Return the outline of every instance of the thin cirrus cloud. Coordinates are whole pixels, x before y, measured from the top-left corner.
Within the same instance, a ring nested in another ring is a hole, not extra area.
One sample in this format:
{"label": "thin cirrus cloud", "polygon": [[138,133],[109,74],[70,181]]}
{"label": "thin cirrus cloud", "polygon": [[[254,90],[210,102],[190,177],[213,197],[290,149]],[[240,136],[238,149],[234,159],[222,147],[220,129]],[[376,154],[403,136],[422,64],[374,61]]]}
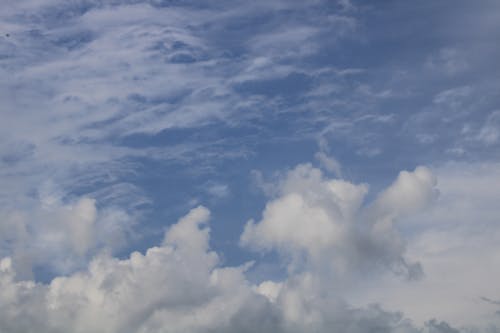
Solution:
{"label": "thin cirrus cloud", "polygon": [[498,45],[494,32],[500,29],[500,8],[495,1],[415,4],[357,1],[221,1],[213,4],[194,1],[77,0],[73,2],[26,0],[6,2],[0,21],[0,332],[87,332],[499,332],[498,245],[499,149]]}

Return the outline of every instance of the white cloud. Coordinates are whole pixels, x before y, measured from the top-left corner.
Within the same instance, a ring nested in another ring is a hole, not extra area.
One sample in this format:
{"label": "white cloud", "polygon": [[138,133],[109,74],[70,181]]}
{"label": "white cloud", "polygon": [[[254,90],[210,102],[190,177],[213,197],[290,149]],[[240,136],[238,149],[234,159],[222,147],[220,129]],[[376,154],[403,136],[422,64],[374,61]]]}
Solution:
{"label": "white cloud", "polygon": [[244,272],[249,266],[233,267],[221,267],[218,255],[209,249],[208,209],[197,206],[166,232],[163,245],[148,249],[144,255],[134,251],[128,259],[119,260],[106,254],[97,255],[85,270],[65,277],[57,277],[48,284],[16,280],[16,272],[9,257],[0,260],[0,329],[4,332],[33,331],[42,332],[144,332],[290,332],[295,333],[307,331],[327,332],[337,328],[345,332],[360,333],[377,327],[389,332],[416,332],[412,326],[399,315],[386,312],[374,305],[365,309],[352,309],[330,292],[318,297],[327,290],[316,284],[317,277],[309,273],[292,277],[284,283],[265,282],[256,287],[247,283]]}
{"label": "white cloud", "polygon": [[286,179],[281,186],[281,191],[278,197],[268,203],[259,222],[249,221],[241,237],[242,245],[259,250],[277,250],[286,258],[291,256],[289,270],[318,269],[330,271],[330,278],[337,278],[379,269],[391,269],[412,278],[421,274],[418,264],[409,264],[404,257],[405,245],[394,224],[405,215],[412,214],[424,208],[436,198],[435,179],[426,167],[417,167],[414,172],[401,172],[396,181],[378,196],[371,205],[362,205],[368,188],[365,184],[357,185],[341,180],[325,179],[321,171],[308,164],[303,164],[289,172]]}
{"label": "white cloud", "polygon": [[378,196],[371,209],[375,211],[375,216],[381,216],[400,217],[418,212],[424,208],[437,198],[438,193],[435,187],[437,183],[436,178],[428,168],[424,167],[417,167],[414,172],[402,171],[399,174],[395,182],[382,192]]}
{"label": "white cloud", "polygon": [[[268,280],[257,289],[280,307],[287,322],[302,326],[302,330],[316,329],[325,323],[325,318],[337,318],[334,309],[344,309],[338,303],[342,299],[349,300],[353,305],[363,307],[376,302],[393,311],[401,311],[425,332],[459,332],[450,323],[464,332],[496,332],[500,324],[497,303],[484,300],[498,299],[500,291],[497,287],[500,235],[498,228],[499,168],[497,164],[451,164],[437,168],[433,174],[428,168],[418,167],[412,172],[402,171],[394,182],[369,204],[361,204],[367,187],[325,179],[320,171],[308,165],[302,165],[291,171],[282,186],[282,192],[266,206],[261,221],[248,223],[241,238],[242,244],[260,250],[276,249],[286,261],[290,256],[288,278],[278,284]],[[350,274],[342,276],[342,259],[349,263]],[[401,270],[420,279],[409,281],[400,277]],[[379,270],[373,268],[381,264],[385,269]]]}
{"label": "white cloud", "polygon": [[261,283],[255,288],[256,292],[268,298],[270,302],[275,302],[280,293],[283,286],[283,284],[272,281],[265,281]]}
{"label": "white cloud", "polygon": [[500,274],[500,246],[500,232],[498,227],[500,212],[497,202],[500,195],[500,168],[498,164],[475,164],[457,163],[439,167],[435,170],[440,196],[436,203],[416,216],[403,221],[413,232],[408,235],[408,257],[421,263],[425,273],[423,279],[408,284],[389,276],[372,284],[361,292],[359,297],[364,301],[355,303],[359,305],[377,301],[389,309],[402,311],[420,325],[433,316],[458,326],[477,326],[484,329],[491,324],[499,326],[498,307],[493,304],[483,301],[481,297],[497,299],[500,292],[497,281]]}
{"label": "white cloud", "polygon": [[43,267],[47,274],[67,274],[86,266],[89,259],[95,254],[97,250],[105,248],[113,252],[122,248],[127,244],[128,236],[130,229],[135,222],[132,214],[113,206],[97,208],[95,199],[87,197],[81,197],[71,202],[65,203],[56,195],[44,194],[39,198],[30,203],[31,207],[24,210],[14,209],[2,213],[0,220],[0,241],[1,245],[0,256],[11,256],[19,278],[23,279],[32,277],[33,270]]}
{"label": "white cloud", "polygon": [[[129,259],[119,260],[103,254],[93,258],[87,270],[65,277],[56,278],[46,285],[37,283],[16,281],[11,260],[7,258],[1,261],[0,284],[0,327],[3,332],[13,332],[27,325],[27,331],[35,330],[41,332],[201,332],[226,326],[245,301],[251,299],[251,291],[243,276],[243,268],[217,268],[218,256],[208,249],[208,229],[203,227],[209,216],[208,209],[197,207],[169,229],[161,246],[151,248],[144,254],[133,252]],[[34,322],[39,325],[30,327]]]}
{"label": "white cloud", "polygon": [[[496,248],[499,241],[494,212],[481,211],[481,206],[490,207],[497,188],[483,192],[484,181],[495,179],[498,168],[485,165],[480,173],[476,166],[468,169],[448,167],[436,170],[442,196],[436,203],[435,178],[428,168],[418,167],[412,172],[402,171],[394,182],[370,203],[363,202],[368,189],[367,185],[329,179],[309,164],[303,164],[290,171],[280,186],[280,193],[268,203],[260,222],[247,224],[241,238],[242,244],[263,250],[275,249],[280,252],[289,269],[287,277],[280,281],[265,281],[253,286],[244,275],[250,264],[235,267],[222,265],[218,255],[209,248],[209,224],[210,212],[202,206],[193,209],[168,229],[160,246],[150,248],[144,254],[133,252],[128,259],[117,259],[103,252],[93,258],[87,268],[72,274],[57,277],[47,284],[19,280],[13,258],[3,258],[0,263],[0,329],[4,332],[31,331],[35,326],[39,332],[272,332],[296,333],[309,331],[322,332],[337,331],[359,333],[379,329],[385,332],[457,332],[445,322],[430,319],[434,317],[461,325],[495,324],[495,304],[483,300],[496,298],[495,267],[499,267]],[[92,200],[83,199],[73,205],[61,209],[80,218],[84,226],[99,219]],[[460,229],[436,231],[466,214],[477,214],[478,219],[489,227],[487,234],[470,232],[478,225],[459,221]],[[417,281],[403,280],[399,274],[413,275],[417,266],[407,263],[418,260],[424,265],[425,277]],[[423,231],[408,235],[407,246],[399,230],[405,226],[424,227]],[[455,210],[463,200],[463,195],[480,195],[471,205]],[[380,301],[390,309],[404,313],[388,312],[373,304]],[[417,221],[424,214],[435,227]],[[472,172],[475,176],[462,183],[464,172]],[[57,199],[46,200],[46,208],[57,204]],[[74,243],[76,250],[84,248],[88,243]],[[413,325],[405,316],[416,320],[421,329]],[[82,234],[80,226],[75,232]],[[492,251],[483,253],[485,247]]]}

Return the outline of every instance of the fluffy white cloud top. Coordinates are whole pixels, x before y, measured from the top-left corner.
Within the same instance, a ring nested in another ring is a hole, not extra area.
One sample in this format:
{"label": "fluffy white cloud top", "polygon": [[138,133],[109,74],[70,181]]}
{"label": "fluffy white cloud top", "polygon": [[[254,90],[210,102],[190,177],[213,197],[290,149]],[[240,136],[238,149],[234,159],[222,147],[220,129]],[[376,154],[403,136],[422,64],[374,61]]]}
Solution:
{"label": "fluffy white cloud top", "polygon": [[113,253],[122,248],[130,237],[131,228],[135,221],[133,215],[122,209],[113,206],[97,207],[95,199],[88,197],[82,197],[66,203],[56,195],[42,194],[36,198],[30,201],[30,206],[23,209],[18,207],[2,211],[0,215],[0,241],[3,245],[0,249],[0,256],[10,256],[18,277],[23,279],[32,278],[33,271],[37,269],[44,269],[47,273],[64,274],[71,273],[86,266],[90,258],[104,248]]}
{"label": "fluffy white cloud top", "polygon": [[436,168],[435,173],[439,181],[440,196],[433,206],[404,221],[411,232],[406,232],[408,245],[407,256],[420,262],[425,272],[425,278],[408,284],[388,276],[378,281],[376,286],[365,289],[361,298],[367,303],[377,301],[389,309],[397,309],[412,317],[416,323],[422,323],[430,317],[435,316],[457,326],[490,325],[500,326],[499,308],[498,304],[487,300],[499,300],[500,288],[498,281],[500,274],[500,210],[498,206],[500,195],[500,166],[496,163],[452,163]]}
{"label": "fluffy white cloud top", "polygon": [[[201,206],[193,209],[167,230],[162,243],[149,249],[143,254],[135,252],[125,259],[115,258],[105,251],[94,256],[86,268],[70,274],[58,276],[46,284],[19,277],[15,264],[16,258],[5,257],[0,264],[0,331],[5,332],[26,332],[35,329],[39,332],[295,332],[421,332],[458,332],[448,324],[431,318],[448,312],[430,305],[434,312],[426,312],[425,297],[417,295],[425,291],[441,295],[435,279],[446,269],[453,269],[454,275],[467,272],[457,264],[462,250],[443,256],[432,252],[433,246],[420,246],[433,240],[432,229],[417,235],[408,246],[399,231],[399,223],[415,224],[414,214],[437,214],[436,178],[427,167],[418,167],[413,172],[402,171],[395,181],[370,202],[364,202],[369,186],[325,177],[321,171],[308,164],[302,164],[290,171],[279,187],[279,193],[269,201],[259,222],[248,222],[241,237],[242,244],[260,251],[276,250],[288,268],[287,276],[279,281],[263,281],[256,285],[248,281],[246,273],[253,263],[235,267],[224,265],[218,254],[210,248],[209,210]],[[70,206],[59,207],[63,214],[70,214],[74,223],[60,228],[67,237],[68,249],[80,256],[94,246],[89,236],[99,214],[92,199],[83,198]],[[383,310],[378,301],[393,308],[408,310],[405,314]],[[424,323],[415,324],[407,318],[420,318],[422,313],[431,314]],[[416,260],[424,263],[425,276]],[[485,299],[495,299],[489,294],[480,295]],[[494,302],[482,302],[492,308]],[[375,297],[375,302],[368,302],[371,296]],[[409,282],[408,277],[420,278]],[[454,184],[449,179],[445,184]]]}
{"label": "fluffy white cloud top", "polygon": [[281,286],[268,281],[255,288],[246,280],[244,273],[248,266],[234,267],[221,267],[219,257],[209,249],[209,230],[206,224],[209,214],[207,208],[199,207],[192,210],[168,230],[161,246],[151,248],[144,254],[133,252],[128,259],[120,260],[105,254],[94,257],[86,270],[64,277],[57,277],[48,284],[17,280],[11,258],[3,258],[0,264],[0,327],[3,332],[31,331],[36,328],[38,332],[260,332],[301,332],[312,329],[319,332],[325,332],[336,326],[346,332],[362,332],[376,324],[390,331],[399,331],[400,327],[411,328],[408,322],[402,320],[400,315],[387,313],[376,307],[361,310],[351,309],[333,294],[317,298],[321,285],[316,286],[314,272],[292,277]]}
{"label": "fluffy white cloud top", "polygon": [[249,221],[241,237],[242,245],[259,250],[270,250],[275,249],[290,260],[289,271],[314,268],[322,271],[331,270],[328,278],[340,277],[344,280],[353,274],[365,273],[372,270],[389,269],[411,278],[418,278],[421,273],[421,269],[418,263],[410,263],[404,258],[405,245],[395,225],[400,218],[424,208],[436,198],[436,181],[430,170],[424,167],[418,167],[412,172],[402,171],[394,183],[369,204],[364,204],[364,199],[368,191],[367,184],[355,184],[342,180],[325,178],[321,171],[309,164],[303,164],[290,171],[282,185],[278,196],[267,204],[260,222]]}
{"label": "fluffy white cloud top", "polygon": [[207,208],[197,207],[169,229],[161,246],[150,248],[144,255],[134,251],[128,259],[120,260],[105,254],[98,255],[90,263],[86,270],[64,277],[57,277],[47,284],[16,280],[11,258],[1,260],[0,325],[2,332],[32,331],[35,327],[38,332],[202,332],[225,327],[245,303],[256,297],[252,292],[243,275],[245,267],[223,268],[218,267],[218,256],[208,248],[209,230],[205,225],[209,216]]}

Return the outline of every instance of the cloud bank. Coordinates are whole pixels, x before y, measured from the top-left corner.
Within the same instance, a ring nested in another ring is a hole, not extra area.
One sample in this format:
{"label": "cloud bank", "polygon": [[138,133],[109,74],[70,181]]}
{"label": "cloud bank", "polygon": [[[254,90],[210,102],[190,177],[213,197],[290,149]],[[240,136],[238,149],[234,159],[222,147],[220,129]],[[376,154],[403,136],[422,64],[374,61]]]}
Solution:
{"label": "cloud bank", "polygon": [[[369,202],[364,202],[369,185],[328,178],[318,169],[309,164],[302,164],[290,171],[278,186],[280,192],[268,202],[259,222],[248,222],[241,236],[242,245],[260,251],[277,251],[287,270],[286,277],[278,281],[265,281],[255,284],[248,280],[246,273],[254,263],[233,267],[224,265],[219,255],[210,248],[210,211],[202,206],[193,209],[165,232],[163,242],[143,253],[135,252],[125,259],[118,259],[105,252],[96,255],[83,270],[42,283],[19,278],[15,266],[16,258],[6,257],[0,261],[0,327],[3,332],[32,331],[35,327],[38,332],[208,332],[373,332],[459,332],[449,324],[430,318],[421,327],[399,312],[389,312],[376,303],[357,306],[348,302],[369,290],[377,292],[376,284],[383,286],[389,278],[412,290],[412,284],[427,280],[419,263],[407,259],[407,244],[398,230],[403,220],[425,210],[437,200],[436,178],[428,168],[420,167],[411,172],[402,171],[393,183]],[[74,228],[66,231],[72,251],[80,255],[90,247],[87,236],[97,216],[93,200],[82,199],[70,208],[61,208],[70,215]],[[369,275],[371,286],[363,283]]]}

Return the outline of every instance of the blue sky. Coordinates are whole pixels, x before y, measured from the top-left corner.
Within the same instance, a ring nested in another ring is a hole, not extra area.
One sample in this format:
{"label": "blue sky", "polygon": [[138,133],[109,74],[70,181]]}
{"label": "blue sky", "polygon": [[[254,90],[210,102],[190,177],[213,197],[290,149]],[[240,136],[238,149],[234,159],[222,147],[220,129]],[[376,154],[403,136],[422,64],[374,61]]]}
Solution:
{"label": "blue sky", "polygon": [[[7,0],[0,14],[0,256],[0,331],[10,332],[40,330],[48,332],[332,332],[370,332],[377,327],[384,332],[499,332],[500,224],[500,66],[500,4],[496,1],[313,1],[277,0],[257,1]],[[130,304],[140,294],[144,304]]]}

